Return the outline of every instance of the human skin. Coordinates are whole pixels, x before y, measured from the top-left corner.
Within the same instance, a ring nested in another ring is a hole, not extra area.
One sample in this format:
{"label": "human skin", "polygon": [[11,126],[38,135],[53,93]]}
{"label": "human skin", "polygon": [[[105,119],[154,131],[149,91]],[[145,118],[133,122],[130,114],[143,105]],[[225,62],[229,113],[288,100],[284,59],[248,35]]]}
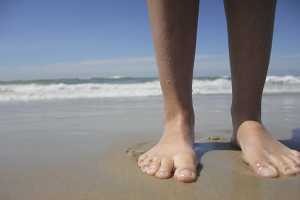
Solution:
{"label": "human skin", "polygon": [[[193,149],[194,137],[194,114],[192,98],[192,82],[196,40],[199,0],[148,0],[148,5],[157,62],[159,69],[160,82],[163,94],[164,104],[164,130],[160,141],[148,151],[139,157],[138,165],[144,173],[164,179],[172,177],[182,182],[192,182],[196,180],[198,160]],[[227,19],[232,82],[232,104],[233,142],[237,143],[241,148],[244,159],[259,177],[275,177],[281,174],[290,175],[300,173],[300,153],[285,146],[272,138],[270,134],[264,127],[261,121],[261,104],[262,94],[269,63],[271,48],[276,0],[225,0],[224,2]]]}

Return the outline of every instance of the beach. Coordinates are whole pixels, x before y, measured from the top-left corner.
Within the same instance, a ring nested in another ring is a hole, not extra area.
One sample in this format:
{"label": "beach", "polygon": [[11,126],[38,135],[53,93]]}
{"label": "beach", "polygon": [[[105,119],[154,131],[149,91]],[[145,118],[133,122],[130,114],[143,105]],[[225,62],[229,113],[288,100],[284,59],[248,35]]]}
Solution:
{"label": "beach", "polygon": [[0,0],[0,23],[1,27],[0,48],[0,200],[206,200],[300,200],[300,25],[300,1],[193,1],[168,0],[160,1],[83,1],[79,0],[23,1]]}
{"label": "beach", "polygon": [[[264,179],[256,177],[242,160],[240,151],[232,147],[229,143],[232,131],[231,127],[230,110],[231,94],[199,94],[194,96],[194,101],[196,117],[196,151],[201,160],[198,180],[194,183],[188,184],[178,183],[174,179],[160,180],[142,174],[136,164],[136,158],[158,140],[162,130],[162,96],[138,97],[104,98],[26,101],[12,101],[0,103],[0,199],[5,200],[38,200],[73,199],[182,199],[262,199],[299,199],[300,193],[300,176],[288,177],[281,177],[277,179]],[[300,137],[300,94],[265,94],[263,100],[263,120],[266,126],[276,138],[283,140],[289,145],[299,149]]]}

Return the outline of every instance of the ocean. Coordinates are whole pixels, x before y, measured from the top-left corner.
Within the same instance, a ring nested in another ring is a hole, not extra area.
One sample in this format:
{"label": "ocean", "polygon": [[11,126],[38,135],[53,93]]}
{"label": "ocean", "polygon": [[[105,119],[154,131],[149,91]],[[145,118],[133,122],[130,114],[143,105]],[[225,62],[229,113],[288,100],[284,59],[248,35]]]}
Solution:
{"label": "ocean", "polygon": [[[139,97],[156,96],[162,95],[158,78],[134,77],[126,77],[114,76],[110,77],[85,79],[61,79],[39,80],[28,80],[24,81],[20,80],[12,81],[0,81],[0,102],[21,101],[36,101],[47,100],[70,99],[80,99],[103,98]],[[231,94],[231,82],[230,77],[221,76],[219,77],[196,77],[193,81],[193,94]],[[293,94],[300,93],[300,76],[267,76],[264,92],[266,94],[291,93]]]}

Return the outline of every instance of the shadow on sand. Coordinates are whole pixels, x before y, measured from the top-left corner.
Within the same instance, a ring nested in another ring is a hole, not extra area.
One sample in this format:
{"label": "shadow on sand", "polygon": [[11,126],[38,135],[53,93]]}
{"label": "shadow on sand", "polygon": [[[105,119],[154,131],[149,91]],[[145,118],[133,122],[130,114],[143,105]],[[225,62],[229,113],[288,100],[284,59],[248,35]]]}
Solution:
{"label": "shadow on sand", "polygon": [[[217,137],[213,139],[207,139],[203,142],[198,142],[194,144],[194,148],[196,152],[198,158],[200,162],[200,164],[198,168],[198,172],[200,173],[202,167],[201,164],[201,160],[203,156],[207,153],[211,151],[220,150],[227,150],[240,151],[240,148],[236,145],[229,141],[225,141],[224,139],[218,139]],[[292,130],[292,136],[290,139],[284,140],[278,140],[290,148],[300,151],[300,128],[296,128]]]}
{"label": "shadow on sand", "polygon": [[[211,151],[221,150],[240,151],[240,148],[236,145],[232,143],[230,139],[216,136],[217,137],[213,137],[203,138],[194,144],[194,148],[196,152],[200,164],[198,166],[198,176],[199,176],[202,170],[202,159],[205,154]],[[141,143],[137,144],[132,147],[126,149],[126,154],[133,158],[137,160],[139,156],[145,152],[152,147],[154,143],[148,142],[144,142],[146,143]],[[278,140],[290,148],[300,151],[300,128],[296,128],[292,130],[292,136],[290,139],[284,140]]]}

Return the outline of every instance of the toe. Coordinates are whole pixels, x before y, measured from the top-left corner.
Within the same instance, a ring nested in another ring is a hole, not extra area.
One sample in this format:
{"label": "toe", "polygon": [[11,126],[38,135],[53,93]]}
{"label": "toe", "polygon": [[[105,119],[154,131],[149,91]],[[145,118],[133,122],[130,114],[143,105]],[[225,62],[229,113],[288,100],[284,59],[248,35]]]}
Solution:
{"label": "toe", "polygon": [[278,176],[278,172],[277,172],[276,168],[269,163],[265,161],[258,161],[251,164],[250,164],[253,169],[257,175],[262,177],[269,178],[273,178]]}
{"label": "toe", "polygon": [[158,170],[160,166],[161,160],[155,157],[151,160],[151,161],[148,168],[147,169],[146,173],[149,175],[154,175]]}
{"label": "toe", "polygon": [[286,167],[286,171],[285,175],[295,175],[299,173],[300,173],[300,166],[291,158],[287,156],[286,157],[285,155],[284,160],[286,164],[287,165],[289,165]]}
{"label": "toe", "polygon": [[291,150],[291,156],[290,156],[299,167],[300,165],[300,152],[299,152],[295,150]]}
{"label": "toe", "polygon": [[151,162],[152,162],[152,158],[149,156],[144,160],[142,161],[140,166],[142,171],[145,173],[147,172]]}
{"label": "toe", "polygon": [[291,153],[296,157],[300,159],[300,152],[296,150],[291,150]]}
{"label": "toe", "polygon": [[140,166],[141,167],[143,162],[147,157],[149,155],[146,154],[142,154],[144,155],[139,156],[138,161],[138,166]]}
{"label": "toe", "polygon": [[292,175],[294,174],[293,170],[294,171],[293,167],[290,162],[286,159],[284,158],[286,157],[278,157],[274,159],[273,160],[272,162],[275,167],[276,165],[276,167],[282,175]]}
{"label": "toe", "polygon": [[178,181],[187,183],[195,181],[196,177],[196,170],[193,168],[178,168],[180,169],[176,169],[174,176]]}
{"label": "toe", "polygon": [[176,169],[174,175],[175,179],[181,182],[186,182],[186,183],[195,181],[196,179],[196,162],[193,158],[188,156],[189,157],[181,156],[183,157],[178,157],[178,158],[174,160],[174,165]]}
{"label": "toe", "polygon": [[171,159],[163,158],[161,161],[159,170],[156,172],[155,176],[159,178],[165,179],[170,178],[174,167],[173,165],[173,161]]}

